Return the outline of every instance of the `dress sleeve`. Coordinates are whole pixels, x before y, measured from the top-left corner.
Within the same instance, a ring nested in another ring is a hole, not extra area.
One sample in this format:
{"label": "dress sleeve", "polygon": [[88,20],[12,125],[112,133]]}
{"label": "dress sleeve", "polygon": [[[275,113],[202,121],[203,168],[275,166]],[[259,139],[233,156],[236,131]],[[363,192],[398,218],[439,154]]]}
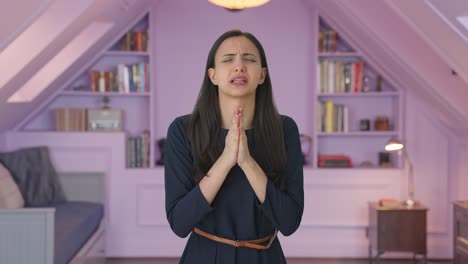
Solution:
{"label": "dress sleeve", "polygon": [[258,205],[265,214],[279,230],[283,235],[288,236],[295,232],[299,226],[301,221],[304,207],[303,172],[303,168],[301,147],[298,129],[296,123],[290,117],[285,117],[284,124],[284,130],[287,155],[287,161],[286,180],[286,189],[282,191],[276,188],[272,181],[268,179],[265,199],[263,203]]}
{"label": "dress sleeve", "polygon": [[199,222],[206,215],[213,210],[206,200],[201,191],[198,184],[196,184],[192,176],[192,169],[193,159],[189,142],[185,130],[185,121],[180,117],[172,122],[168,130],[167,137],[167,142],[164,151],[165,156],[164,160],[165,164],[165,177],[166,213],[169,224],[174,233],[180,237],[186,237]]}

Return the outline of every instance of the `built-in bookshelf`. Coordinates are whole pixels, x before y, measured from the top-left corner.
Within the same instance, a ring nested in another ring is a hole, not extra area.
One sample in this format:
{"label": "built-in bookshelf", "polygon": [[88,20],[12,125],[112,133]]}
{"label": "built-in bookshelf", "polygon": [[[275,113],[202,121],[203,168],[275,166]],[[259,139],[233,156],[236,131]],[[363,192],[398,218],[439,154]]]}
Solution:
{"label": "built-in bookshelf", "polygon": [[[387,141],[392,138],[400,138],[401,134],[400,113],[401,109],[400,90],[389,83],[366,59],[360,50],[354,48],[322,18],[318,18],[318,46],[316,63],[316,88],[314,92],[315,111],[313,139],[314,145],[314,154],[312,163],[314,168],[327,168],[322,161],[337,159],[336,166],[348,166],[350,160],[353,168],[390,168],[399,167],[398,157],[391,153],[379,154],[381,152],[385,152],[384,147]],[[389,163],[384,159],[390,154]]]}
{"label": "built-in bookshelf", "polygon": [[[126,153],[122,153],[126,158],[125,168],[151,168],[155,166],[153,145],[151,141],[154,136],[151,129],[151,97],[153,88],[151,83],[150,72],[151,53],[150,48],[150,13],[148,12],[135,20],[135,22],[119,36],[115,36],[115,41],[108,46],[94,61],[90,61],[89,66],[82,72],[50,102],[46,107],[47,111],[42,111],[22,129],[28,131],[43,131],[74,132],[125,133],[127,142],[121,142],[126,148]],[[111,118],[110,115],[117,113],[120,121],[121,125],[114,129],[95,129],[89,124],[91,115],[89,113],[94,110],[101,110],[102,119]]]}

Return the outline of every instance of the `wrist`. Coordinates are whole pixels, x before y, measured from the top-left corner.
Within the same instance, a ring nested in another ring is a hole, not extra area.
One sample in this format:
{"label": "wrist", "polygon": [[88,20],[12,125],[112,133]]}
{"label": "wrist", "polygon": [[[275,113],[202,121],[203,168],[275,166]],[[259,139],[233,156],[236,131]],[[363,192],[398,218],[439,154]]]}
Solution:
{"label": "wrist", "polygon": [[236,165],[236,163],[231,161],[229,157],[230,156],[224,153],[226,152],[222,152],[222,153],[219,158],[217,163],[223,167],[225,169],[229,170]]}
{"label": "wrist", "polygon": [[250,156],[250,157],[246,159],[246,160],[241,163],[238,163],[239,167],[243,170],[250,168],[255,164],[255,160]]}

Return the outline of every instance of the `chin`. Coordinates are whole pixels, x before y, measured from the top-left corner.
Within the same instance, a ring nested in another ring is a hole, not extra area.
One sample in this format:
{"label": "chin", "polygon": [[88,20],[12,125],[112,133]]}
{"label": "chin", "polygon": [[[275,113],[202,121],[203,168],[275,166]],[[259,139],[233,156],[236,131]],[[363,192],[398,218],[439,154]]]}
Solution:
{"label": "chin", "polygon": [[220,94],[221,93],[228,97],[245,97],[254,96],[256,91],[256,89],[249,88],[243,87],[244,88],[235,87],[231,87],[227,89],[220,90]]}
{"label": "chin", "polygon": [[228,96],[233,97],[240,98],[255,96],[255,91],[239,91],[235,92],[231,92],[227,94]]}

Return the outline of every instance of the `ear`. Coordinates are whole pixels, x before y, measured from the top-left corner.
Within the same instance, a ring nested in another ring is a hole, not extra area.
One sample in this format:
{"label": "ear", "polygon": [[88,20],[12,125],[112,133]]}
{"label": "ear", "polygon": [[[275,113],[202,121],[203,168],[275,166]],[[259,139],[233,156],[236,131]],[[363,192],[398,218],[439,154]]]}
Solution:
{"label": "ear", "polygon": [[267,75],[267,70],[264,66],[261,70],[261,75],[259,81],[259,85],[263,84]]}
{"label": "ear", "polygon": [[213,68],[209,68],[208,71],[208,75],[211,81],[214,85],[218,85],[218,83],[216,79],[215,73],[215,69]]}

